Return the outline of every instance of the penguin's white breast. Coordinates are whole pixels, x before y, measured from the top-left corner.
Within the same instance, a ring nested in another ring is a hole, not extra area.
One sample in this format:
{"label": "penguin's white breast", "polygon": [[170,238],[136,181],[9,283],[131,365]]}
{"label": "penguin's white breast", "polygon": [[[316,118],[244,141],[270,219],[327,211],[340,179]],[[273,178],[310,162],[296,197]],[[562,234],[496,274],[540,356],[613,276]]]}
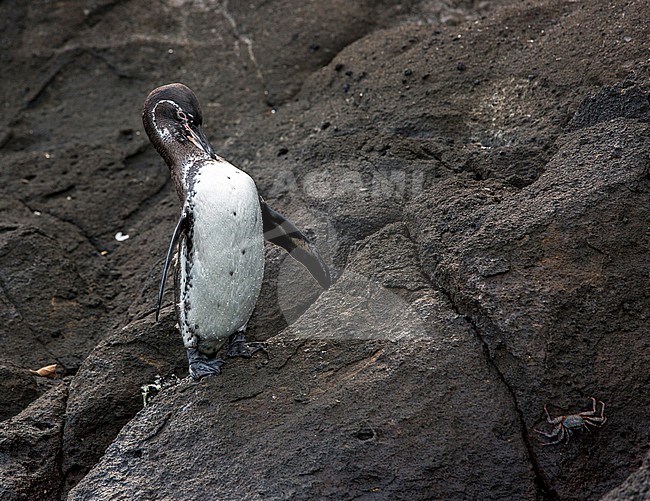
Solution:
{"label": "penguin's white breast", "polygon": [[193,218],[191,253],[187,276],[192,286],[186,289],[186,297],[191,307],[186,315],[190,327],[198,326],[197,333],[202,339],[220,339],[232,333],[247,322],[253,310],[260,291],[264,267],[263,238],[262,224],[258,193],[253,180],[245,173],[226,162],[212,162],[204,165],[196,175],[194,186],[188,197],[188,202]]}

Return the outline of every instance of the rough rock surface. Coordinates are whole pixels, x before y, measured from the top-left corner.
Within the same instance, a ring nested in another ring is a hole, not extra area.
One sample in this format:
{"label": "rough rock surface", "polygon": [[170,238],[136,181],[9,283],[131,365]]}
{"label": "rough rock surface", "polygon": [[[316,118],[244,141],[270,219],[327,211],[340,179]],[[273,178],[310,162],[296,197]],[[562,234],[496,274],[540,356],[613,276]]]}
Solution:
{"label": "rough rock surface", "polygon": [[[146,497],[172,497],[176,492],[193,499],[210,492],[210,496],[272,499],[328,497],[351,498],[373,491],[392,498],[408,492],[415,498],[428,499],[434,491],[445,497],[461,497],[470,484],[480,485],[495,497],[533,497],[534,480],[510,395],[486,360],[480,343],[464,320],[450,311],[445,297],[431,289],[419,272],[415,250],[403,227],[388,228],[369,238],[364,248],[354,255],[339,283],[321,297],[322,308],[309,310],[292,328],[269,342],[270,360],[239,361],[228,369],[228,378],[211,378],[198,383],[185,382],[166,392],[132,421],[106,453],[101,462],[73,492],[72,500],[99,497],[132,497],[137,491]],[[373,301],[386,294],[387,303],[412,309],[393,330],[378,327],[379,318],[386,324],[395,321],[394,311],[378,308],[369,314],[367,295],[358,293],[346,280],[348,272],[363,291],[374,290]],[[403,256],[400,262],[386,262],[377,269],[374,255],[385,252]],[[339,317],[341,304],[346,304],[353,318],[346,322]],[[483,402],[494,402],[495,410],[486,415]],[[179,465],[188,461],[181,474],[169,474]],[[146,484],[153,486],[146,491],[132,488]],[[480,381],[477,392],[467,390]],[[323,339],[312,339],[316,333],[323,333]]]}
{"label": "rough rock surface", "polygon": [[[0,498],[5,499],[203,498],[534,499],[644,499],[649,491],[647,458],[650,429],[649,253],[650,181],[650,6],[647,2],[546,0],[482,2],[452,1],[161,1],[154,6],[134,1],[99,0],[94,2],[0,2],[0,58],[3,111],[0,115],[0,402]],[[142,132],[139,109],[151,88],[178,80],[194,88],[203,105],[206,131],[217,151],[254,176],[265,199],[307,231],[337,272],[339,281],[323,294],[308,273],[274,246],[267,246],[264,287],[250,326],[250,336],[268,343],[268,355],[230,362],[220,377],[168,386],[143,409],[140,386],[187,371],[168,292],[160,324],[153,317],[160,269],[179,207],[165,167]],[[547,403],[552,416],[588,410],[591,395],[606,403],[607,424],[591,433],[576,433],[567,444],[545,446],[538,429],[550,431],[543,409]],[[42,380],[27,371],[56,363],[64,381]]]}
{"label": "rough rock surface", "polygon": [[61,478],[62,441],[63,429],[66,413],[66,398],[68,394],[68,381],[62,381],[45,393],[19,414],[10,419],[3,421],[0,430],[0,480],[0,498],[5,499],[57,499],[62,491]]}
{"label": "rough rock surface", "polygon": [[648,454],[640,468],[629,476],[627,480],[618,487],[610,491],[601,499],[611,501],[624,499],[643,500],[650,498],[650,454]]}

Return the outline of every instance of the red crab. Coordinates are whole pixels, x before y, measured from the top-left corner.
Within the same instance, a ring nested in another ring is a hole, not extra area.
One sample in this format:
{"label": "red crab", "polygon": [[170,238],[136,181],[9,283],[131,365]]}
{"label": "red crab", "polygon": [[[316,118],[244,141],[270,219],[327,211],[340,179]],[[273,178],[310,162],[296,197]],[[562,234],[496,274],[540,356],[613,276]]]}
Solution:
{"label": "red crab", "polygon": [[607,419],[604,415],[605,405],[603,401],[598,401],[602,406],[599,414],[597,413],[597,400],[592,396],[593,408],[590,410],[568,415],[561,415],[552,419],[545,404],[544,408],[547,418],[547,422],[555,425],[551,433],[536,429],[534,431],[549,438],[558,438],[550,442],[542,442],[542,445],[552,445],[560,443],[564,440],[568,441],[574,431],[582,429],[590,430],[589,426],[601,427],[605,423]]}

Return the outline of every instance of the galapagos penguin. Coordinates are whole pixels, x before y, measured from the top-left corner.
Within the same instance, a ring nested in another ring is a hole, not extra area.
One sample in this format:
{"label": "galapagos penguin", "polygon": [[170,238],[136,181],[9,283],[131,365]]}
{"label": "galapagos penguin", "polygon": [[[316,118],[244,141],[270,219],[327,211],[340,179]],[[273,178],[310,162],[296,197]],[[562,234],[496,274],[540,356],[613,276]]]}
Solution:
{"label": "galapagos penguin", "polygon": [[159,315],[167,273],[172,256],[178,245],[178,257],[175,268],[175,302],[179,324],[188,358],[190,375],[197,380],[208,375],[219,374],[224,362],[215,355],[229,341],[228,356],[250,357],[256,349],[245,344],[244,333],[260,292],[264,269],[264,239],[283,248],[306,267],[324,289],[332,283],[329,269],[308,239],[289,221],[265,203],[250,176],[216,154],[202,130],[202,115],[198,99],[188,87],[178,82],[156,88],[146,98],[143,111],[143,124],[150,141],[167,164],[182,206],[181,212],[168,249],[159,289],[156,319]]}

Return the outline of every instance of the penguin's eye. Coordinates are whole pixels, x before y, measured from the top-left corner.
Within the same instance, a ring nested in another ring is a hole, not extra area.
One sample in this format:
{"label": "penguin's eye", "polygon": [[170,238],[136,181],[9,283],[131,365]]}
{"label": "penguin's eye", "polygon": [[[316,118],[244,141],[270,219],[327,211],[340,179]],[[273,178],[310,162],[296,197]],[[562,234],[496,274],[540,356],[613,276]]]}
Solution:
{"label": "penguin's eye", "polygon": [[188,119],[188,117],[182,110],[178,110],[177,115],[178,118],[183,121],[187,121]]}

